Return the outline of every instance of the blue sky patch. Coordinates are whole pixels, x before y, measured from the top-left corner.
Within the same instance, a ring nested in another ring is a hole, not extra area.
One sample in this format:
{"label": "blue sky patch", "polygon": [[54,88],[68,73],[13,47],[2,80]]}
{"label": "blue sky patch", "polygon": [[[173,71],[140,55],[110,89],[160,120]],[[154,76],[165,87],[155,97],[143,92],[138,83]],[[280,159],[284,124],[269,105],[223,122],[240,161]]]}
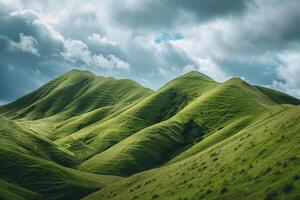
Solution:
{"label": "blue sky patch", "polygon": [[155,39],[154,42],[157,44],[163,42],[174,40],[180,40],[184,38],[182,34],[178,33],[173,34],[171,33],[163,33],[159,34]]}

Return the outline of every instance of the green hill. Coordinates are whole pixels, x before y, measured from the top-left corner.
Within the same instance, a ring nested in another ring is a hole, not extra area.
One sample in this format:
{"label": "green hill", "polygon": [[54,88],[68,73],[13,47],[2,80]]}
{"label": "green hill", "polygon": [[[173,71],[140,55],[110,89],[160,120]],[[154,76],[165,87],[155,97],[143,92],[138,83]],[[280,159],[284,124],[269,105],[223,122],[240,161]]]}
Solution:
{"label": "green hill", "polygon": [[138,99],[150,94],[152,91],[141,86],[135,82],[130,80],[116,80],[113,78],[106,78],[98,76],[86,71],[72,70],[64,75],[51,81],[45,85],[31,93],[7,105],[0,107],[0,112],[4,115],[15,119],[24,118],[34,120],[49,117],[55,115],[59,115],[59,119],[67,119],[73,116],[88,112],[101,107],[115,106],[119,104],[127,105]]}
{"label": "green hill", "polygon": [[92,192],[100,189],[106,185],[110,185],[120,179],[116,177],[104,176],[94,174],[90,174],[78,171],[58,165],[52,162],[32,156],[14,151],[4,149],[0,147],[0,160],[1,158],[0,175],[1,179],[5,180],[10,183],[12,183],[40,194],[47,199],[78,199]]}
{"label": "green hill", "polygon": [[300,105],[283,112],[243,130],[238,132],[235,136],[229,138],[193,156],[181,161],[155,169],[131,176],[123,181],[106,188],[83,199],[85,200],[104,199],[196,199],[299,199],[300,185],[299,162],[300,150],[299,139],[300,123]]}
{"label": "green hill", "polygon": [[85,173],[61,166],[70,166],[74,165],[75,159],[73,153],[59,146],[48,139],[20,125],[16,122],[10,120],[4,117],[0,117],[0,181],[0,192],[4,199],[53,199],[78,199],[86,194],[99,189],[105,185],[119,179],[117,177],[103,176]]}
{"label": "green hill", "polygon": [[269,88],[258,86],[254,86],[260,91],[267,96],[273,101],[279,104],[291,104],[298,105],[299,103],[299,99],[296,98],[288,95],[284,93],[274,90],[273,90]]}
{"label": "green hill", "polygon": [[29,154],[33,156],[53,161],[63,165],[70,166],[74,164],[74,157],[73,153],[61,147],[50,140],[34,132],[33,131],[22,126],[16,122],[0,116],[0,140],[1,148],[25,154]]}
{"label": "green hill", "polygon": [[21,200],[40,200],[44,199],[42,196],[29,190],[25,189],[15,185],[7,183],[7,182],[0,180],[0,199],[4,199],[4,200],[8,199]]}
{"label": "green hill", "polygon": [[[137,172],[157,166],[162,164],[186,149],[188,149],[175,160],[189,156],[199,152],[196,146],[202,146],[206,143],[205,148],[213,145],[237,133],[238,131],[263,118],[270,115],[269,112],[278,112],[286,107],[276,104],[254,87],[238,79],[231,79],[223,84],[219,84],[209,79],[202,79],[202,75],[194,73],[190,73],[173,81],[154,94],[162,96],[166,90],[169,94],[175,87],[178,94],[185,94],[186,102],[179,110],[175,110],[174,114],[160,122],[138,131],[110,148],[94,156],[81,164],[79,169],[86,171],[104,174],[111,174],[123,176],[127,176]],[[144,105],[144,101],[137,105],[137,109],[142,110]],[[151,103],[153,109],[159,106],[157,103]],[[176,108],[177,103],[172,103],[172,108]],[[221,128],[223,133],[216,133],[217,129],[221,132]],[[145,100],[149,100],[154,101],[150,97]],[[129,116],[136,116],[134,112]]]}
{"label": "green hill", "polygon": [[0,108],[0,197],[6,199],[79,199],[87,196],[86,199],[237,199],[240,195],[247,199],[272,199],[276,198],[289,199],[297,199],[299,191],[299,126],[299,100],[283,93],[259,86],[253,86],[238,78],[232,78],[221,84],[198,72],[190,72],[171,81],[157,91],[152,91],[131,80],[117,80],[113,78],[98,76],[86,71],[73,70],[53,80],[29,94]]}

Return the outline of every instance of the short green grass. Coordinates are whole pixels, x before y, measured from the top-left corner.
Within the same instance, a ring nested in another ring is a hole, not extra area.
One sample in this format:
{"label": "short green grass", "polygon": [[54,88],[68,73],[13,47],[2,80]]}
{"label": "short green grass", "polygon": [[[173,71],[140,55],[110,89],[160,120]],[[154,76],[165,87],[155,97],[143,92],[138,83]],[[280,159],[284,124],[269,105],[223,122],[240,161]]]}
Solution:
{"label": "short green grass", "polygon": [[40,194],[47,199],[60,200],[69,199],[78,199],[92,192],[100,189],[105,186],[120,180],[118,177],[110,176],[104,176],[82,172],[61,166],[53,162],[42,159],[25,154],[10,150],[5,149],[1,147],[0,150],[0,159],[1,163],[0,170],[0,177],[8,182],[12,183]]}
{"label": "short green grass", "polygon": [[74,170],[63,166],[73,166],[76,158],[74,157],[73,153],[59,146],[48,139],[30,130],[15,122],[4,117],[0,117],[0,180],[3,179],[3,182],[0,181],[0,186],[1,194],[4,199],[71,199],[78,199],[91,192],[99,189],[120,179],[118,177],[108,176],[104,176],[86,173]]}
{"label": "short green grass", "polygon": [[[143,170],[158,166],[162,164],[186,149],[186,151],[174,159],[177,160],[195,154],[233,135],[242,129],[256,122],[262,118],[270,115],[270,110],[279,112],[287,108],[286,106],[278,105],[263,94],[254,87],[239,79],[231,79],[223,84],[219,84],[209,79],[204,79],[204,85],[200,74],[195,80],[195,73],[190,73],[168,84],[155,94],[162,96],[166,90],[169,94],[176,88],[178,94],[185,94],[186,103],[177,110],[162,121],[146,127],[140,130],[132,128],[128,130],[136,133],[128,135],[124,139],[119,136],[125,131],[120,127],[117,131],[117,139],[109,130],[105,135],[108,139],[100,136],[101,141],[97,142],[98,147],[93,147],[102,151],[87,160],[81,163],[79,169],[91,172],[127,176]],[[193,140],[189,140],[184,136],[191,134],[192,130],[184,129],[189,122],[194,122],[200,135]],[[101,150],[101,145],[112,137],[114,141],[122,139],[122,141],[113,145],[109,144],[110,148]],[[145,102],[143,100],[135,109],[144,111]],[[189,88],[198,84],[200,89],[196,90],[197,94]],[[132,121],[127,120],[125,126],[132,125]],[[152,95],[145,100],[153,102]],[[134,112],[128,116],[137,116]],[[109,128],[113,127],[108,120]],[[176,109],[176,103],[171,105]],[[100,123],[99,129],[103,130]],[[164,100],[160,97],[160,103]],[[241,122],[242,118],[246,120]]]}
{"label": "short green grass", "polygon": [[253,86],[238,78],[232,78],[223,83],[219,83],[198,72],[190,72],[171,81],[157,91],[152,91],[130,80],[120,80],[98,76],[86,71],[73,70],[55,79],[29,94],[7,105],[0,106],[0,197],[7,199],[79,199],[99,190],[85,199],[182,199],[244,199],[297,199],[299,191],[299,107],[300,101],[283,93],[259,86]]}
{"label": "short green grass", "polygon": [[4,181],[0,180],[0,199],[7,200],[40,200],[45,199],[45,198],[38,194],[27,189],[11,184]]}
{"label": "short green grass", "polygon": [[250,128],[241,131],[235,135],[195,155],[175,163],[134,175],[87,197],[83,200],[106,199],[180,199],[291,199],[299,199],[300,183],[299,165],[300,163],[300,148],[299,144],[300,140],[299,134],[300,128],[300,106],[297,106],[263,121]]}

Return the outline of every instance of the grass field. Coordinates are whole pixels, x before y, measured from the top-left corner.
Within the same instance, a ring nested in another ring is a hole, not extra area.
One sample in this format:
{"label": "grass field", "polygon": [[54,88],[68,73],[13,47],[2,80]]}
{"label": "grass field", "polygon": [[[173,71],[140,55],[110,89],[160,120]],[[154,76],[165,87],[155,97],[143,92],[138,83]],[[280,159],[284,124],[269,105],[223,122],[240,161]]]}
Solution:
{"label": "grass field", "polygon": [[252,85],[238,78],[232,78],[221,84],[198,72],[190,72],[171,81],[157,91],[153,91],[130,80],[120,80],[98,76],[86,71],[73,70],[51,81],[40,88],[15,101],[0,107],[0,199],[51,199],[55,200],[82,199],[218,199],[299,199],[300,191],[300,134],[300,100],[280,92],[268,88]]}

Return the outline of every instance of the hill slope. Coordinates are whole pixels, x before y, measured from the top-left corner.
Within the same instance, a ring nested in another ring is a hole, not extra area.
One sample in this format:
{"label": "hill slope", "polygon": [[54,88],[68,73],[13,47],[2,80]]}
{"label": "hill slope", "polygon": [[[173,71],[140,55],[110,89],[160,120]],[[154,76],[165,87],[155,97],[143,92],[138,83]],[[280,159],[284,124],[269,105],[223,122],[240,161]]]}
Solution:
{"label": "hill slope", "polygon": [[[238,79],[231,79],[223,84],[219,84],[211,80],[207,79],[203,80],[201,74],[197,73],[191,73],[183,76],[165,86],[161,90],[157,91],[155,95],[159,95],[170,88],[175,89],[180,94],[185,94],[187,100],[185,104],[171,116],[163,121],[156,123],[138,131],[108,149],[103,151],[82,163],[79,169],[86,171],[104,174],[111,174],[127,176],[137,172],[157,166],[167,161],[181,152],[197,143],[196,145],[201,145],[206,142],[209,135],[217,135],[216,130],[227,129],[228,134],[223,134],[223,136],[213,140],[204,149],[217,143],[236,133],[240,130],[275,112],[279,112],[287,107],[278,105],[254,87]],[[193,147],[188,150],[192,149],[193,153],[184,153],[189,156],[201,151]],[[137,109],[141,110],[144,101],[142,101]],[[176,108],[176,104],[172,104],[172,108]],[[152,103],[152,108],[158,106]],[[192,84],[197,89],[193,90]],[[148,117],[148,113],[143,114]],[[118,133],[122,133],[122,128]],[[186,157],[182,154],[181,157]]]}
{"label": "hill slope", "polygon": [[9,199],[16,200],[39,200],[44,199],[42,196],[36,193],[18,186],[11,184],[8,183],[4,181],[0,180],[0,199],[11,200]]}
{"label": "hill slope", "polygon": [[256,199],[282,197],[280,198],[298,198],[299,184],[298,176],[299,164],[299,107],[300,101],[283,93],[257,86],[253,86],[238,78],[229,79],[223,83],[219,83],[198,72],[191,72],[174,79],[155,92],[129,80],[119,80],[98,76],[86,71],[73,70],[55,79],[29,94],[7,105],[0,106],[0,189],[4,199],[78,199],[102,189],[86,199],[202,199],[235,199],[239,194]]}
{"label": "hill slope", "polygon": [[299,165],[300,139],[299,135],[300,127],[300,106],[297,106],[274,116],[259,123],[254,126],[244,129],[234,136],[191,157],[176,163],[141,173],[128,178],[110,187],[84,198],[85,200],[102,199],[280,199],[299,199],[300,183]]}
{"label": "hill slope", "polygon": [[1,148],[17,152],[34,156],[40,158],[53,161],[63,165],[70,166],[74,164],[74,157],[73,153],[61,147],[54,143],[50,140],[36,133],[9,119],[5,117],[0,116],[0,140]]}
{"label": "hill slope", "polygon": [[296,105],[300,104],[300,103],[299,99],[296,98],[288,95],[284,93],[274,90],[273,90],[269,88],[258,86],[254,86],[260,91],[267,96],[273,101],[280,104],[291,104]]}
{"label": "hill slope", "polygon": [[35,91],[7,105],[0,107],[0,112],[5,116],[16,119],[23,118],[35,120],[52,116],[60,113],[60,119],[66,119],[76,115],[88,112],[97,108],[115,105],[120,103],[124,104],[128,104],[151,93],[152,91],[141,86],[135,82],[130,80],[116,80],[112,78],[106,78],[98,76],[86,71],[73,70],[51,81]]}
{"label": "hill slope", "polygon": [[61,166],[61,165],[70,166],[74,164],[75,157],[72,153],[54,143],[48,139],[33,132],[20,125],[16,122],[10,120],[4,117],[0,117],[0,186],[1,194],[4,199],[77,199],[83,196],[99,189],[105,185],[118,180],[118,177],[102,176],[85,173]]}

